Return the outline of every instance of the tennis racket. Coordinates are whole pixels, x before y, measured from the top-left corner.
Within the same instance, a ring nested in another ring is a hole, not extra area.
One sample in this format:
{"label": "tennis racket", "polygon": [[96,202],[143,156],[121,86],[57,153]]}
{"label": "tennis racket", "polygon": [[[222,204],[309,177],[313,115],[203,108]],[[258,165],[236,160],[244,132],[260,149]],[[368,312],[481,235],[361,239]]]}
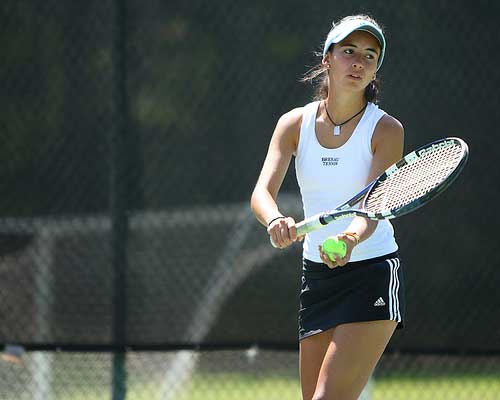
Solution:
{"label": "tennis racket", "polygon": [[[410,153],[389,168],[354,197],[330,211],[315,215],[296,224],[297,235],[301,236],[322,228],[332,222],[346,217],[360,216],[374,220],[396,218],[418,209],[433,199],[451,185],[465,166],[468,156],[468,146],[461,138],[449,137],[425,145]],[[358,202],[362,202],[360,208],[353,208]]]}

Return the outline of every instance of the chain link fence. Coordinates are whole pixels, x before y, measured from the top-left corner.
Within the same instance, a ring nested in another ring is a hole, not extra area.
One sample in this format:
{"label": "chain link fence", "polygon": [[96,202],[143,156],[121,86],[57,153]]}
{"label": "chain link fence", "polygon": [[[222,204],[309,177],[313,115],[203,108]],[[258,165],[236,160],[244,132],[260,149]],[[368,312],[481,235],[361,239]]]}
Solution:
{"label": "chain link fence", "polygon": [[[469,143],[471,154],[468,166],[455,185],[431,205],[394,223],[404,265],[408,306],[406,328],[396,333],[362,397],[368,399],[496,399],[500,390],[500,321],[495,314],[500,302],[500,263],[496,243],[497,215],[483,211],[499,197],[499,170],[490,166],[499,157],[494,133],[498,122],[494,89],[500,80],[495,70],[499,41],[496,27],[500,4],[492,1],[386,1],[246,2],[222,0],[215,3],[118,0],[75,2],[4,1],[0,6],[0,38],[2,49],[0,107],[0,191],[0,343],[4,348],[0,363],[0,399],[187,399],[300,399],[297,344],[297,313],[300,278],[300,245],[281,252],[270,247],[266,233],[251,214],[248,203],[278,116],[311,100],[313,87],[297,82],[305,71],[319,61],[314,52],[319,50],[333,19],[357,12],[370,13],[386,27],[388,51],[380,76],[382,83],[381,107],[402,121],[406,127],[405,151],[444,136],[460,136]],[[301,208],[293,165],[283,184],[280,206],[299,219]]]}

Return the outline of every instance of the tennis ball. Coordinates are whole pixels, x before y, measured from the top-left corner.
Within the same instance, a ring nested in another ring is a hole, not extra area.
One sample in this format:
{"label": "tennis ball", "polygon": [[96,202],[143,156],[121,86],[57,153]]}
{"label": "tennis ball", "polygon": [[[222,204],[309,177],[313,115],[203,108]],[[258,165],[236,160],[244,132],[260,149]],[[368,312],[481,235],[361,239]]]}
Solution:
{"label": "tennis ball", "polygon": [[325,240],[322,245],[323,252],[327,254],[331,261],[335,261],[334,254],[336,254],[342,258],[346,255],[346,245],[344,241],[340,240],[335,236],[331,236],[326,239]]}

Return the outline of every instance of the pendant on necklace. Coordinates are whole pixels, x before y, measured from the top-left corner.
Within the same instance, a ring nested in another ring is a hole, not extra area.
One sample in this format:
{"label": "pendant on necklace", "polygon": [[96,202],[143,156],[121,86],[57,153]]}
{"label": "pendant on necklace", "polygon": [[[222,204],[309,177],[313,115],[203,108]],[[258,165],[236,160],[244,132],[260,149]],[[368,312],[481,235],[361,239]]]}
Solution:
{"label": "pendant on necklace", "polygon": [[340,135],[341,131],[341,126],[339,126],[335,125],[333,131],[333,135],[336,136]]}

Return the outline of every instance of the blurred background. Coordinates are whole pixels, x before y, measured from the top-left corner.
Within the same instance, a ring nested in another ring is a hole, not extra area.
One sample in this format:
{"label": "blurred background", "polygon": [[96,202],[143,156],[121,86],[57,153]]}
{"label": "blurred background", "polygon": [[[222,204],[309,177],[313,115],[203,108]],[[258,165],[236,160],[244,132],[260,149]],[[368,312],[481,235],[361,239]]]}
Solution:
{"label": "blurred background", "polygon": [[[297,313],[301,263],[300,244],[280,252],[270,247],[266,231],[251,214],[248,201],[260,170],[274,126],[283,113],[312,101],[314,87],[298,82],[305,72],[321,61],[317,55],[333,21],[354,13],[369,13],[385,27],[388,44],[386,59],[379,74],[382,84],[380,107],[402,121],[406,129],[405,152],[445,136],[460,136],[470,145],[469,164],[454,185],[430,205],[394,222],[405,270],[407,301],[406,328],[396,333],[363,395],[363,399],[500,399],[500,260],[497,241],[498,214],[490,211],[500,198],[497,137],[500,40],[497,27],[500,3],[493,1],[409,0],[265,1],[89,0],[82,2],[3,0],[0,6],[0,160],[0,346],[0,399],[140,399],[301,399],[298,375]],[[280,207],[298,219],[303,216],[292,164],[279,196]]]}

